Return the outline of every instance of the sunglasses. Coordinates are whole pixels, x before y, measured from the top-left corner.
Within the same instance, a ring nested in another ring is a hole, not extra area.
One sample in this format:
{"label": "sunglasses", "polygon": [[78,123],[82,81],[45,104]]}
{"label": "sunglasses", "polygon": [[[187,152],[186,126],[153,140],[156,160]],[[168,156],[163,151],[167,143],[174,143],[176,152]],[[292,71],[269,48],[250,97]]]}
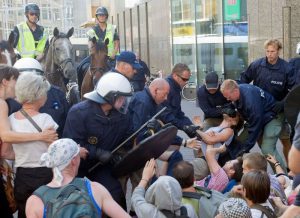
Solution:
{"label": "sunglasses", "polygon": [[38,14],[36,13],[29,13],[30,16],[38,16]]}
{"label": "sunglasses", "polygon": [[176,75],[180,78],[181,78],[182,81],[187,82],[189,81],[189,78],[185,78],[177,74]]}

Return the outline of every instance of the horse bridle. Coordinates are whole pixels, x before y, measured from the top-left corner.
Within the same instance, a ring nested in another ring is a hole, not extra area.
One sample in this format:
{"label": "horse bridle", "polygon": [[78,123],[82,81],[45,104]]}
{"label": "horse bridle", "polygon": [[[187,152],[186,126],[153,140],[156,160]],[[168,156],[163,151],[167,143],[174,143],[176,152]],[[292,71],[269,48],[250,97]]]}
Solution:
{"label": "horse bridle", "polygon": [[73,66],[73,62],[72,58],[68,58],[64,60],[58,64],[60,72],[61,71],[63,71],[63,70],[68,63],[71,63]]}
{"label": "horse bridle", "polygon": [[[64,60],[58,64],[57,65],[59,66],[58,71],[64,72],[63,71],[64,69],[67,64],[70,63],[73,65],[73,60],[72,58],[68,58]],[[55,49],[55,48],[54,44],[56,40],[60,38],[60,37],[55,38],[57,37],[55,37],[52,42],[52,45],[54,49]],[[52,52],[53,57],[54,55],[54,53],[56,52]],[[54,56],[53,59],[54,61]]]}
{"label": "horse bridle", "polygon": [[101,67],[91,67],[90,65],[89,70],[90,68],[89,72],[91,76],[95,76],[95,73],[98,72],[103,73],[101,74],[105,73],[108,68],[106,67],[107,68]]}

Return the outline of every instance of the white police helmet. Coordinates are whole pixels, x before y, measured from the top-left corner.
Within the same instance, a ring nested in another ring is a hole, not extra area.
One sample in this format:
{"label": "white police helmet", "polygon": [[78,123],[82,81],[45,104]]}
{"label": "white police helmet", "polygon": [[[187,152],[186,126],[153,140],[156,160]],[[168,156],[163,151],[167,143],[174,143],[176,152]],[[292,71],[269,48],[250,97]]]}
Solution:
{"label": "white police helmet", "polygon": [[34,72],[38,74],[43,74],[44,72],[41,65],[36,59],[32,58],[22,58],[17,61],[16,62],[13,67],[14,67],[18,69],[20,73],[25,72]]}
{"label": "white police helmet", "polygon": [[115,109],[124,114],[126,113],[129,105],[130,99],[132,95],[132,88],[130,84],[130,83],[126,77],[119,73],[113,72],[107,72],[102,76],[98,82],[95,90],[91,92],[85,94],[84,97],[95,102],[102,104],[107,103],[113,106]]}
{"label": "white police helmet", "polygon": [[298,44],[297,42],[296,50],[296,54],[299,54],[300,56],[300,41]]}

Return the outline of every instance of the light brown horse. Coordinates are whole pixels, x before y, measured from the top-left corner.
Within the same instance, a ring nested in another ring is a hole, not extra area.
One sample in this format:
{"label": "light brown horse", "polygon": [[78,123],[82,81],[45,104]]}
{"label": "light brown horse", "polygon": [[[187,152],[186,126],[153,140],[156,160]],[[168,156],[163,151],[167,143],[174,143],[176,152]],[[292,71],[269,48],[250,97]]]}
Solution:
{"label": "light brown horse", "polygon": [[88,44],[89,48],[90,56],[91,58],[90,65],[84,76],[81,87],[81,98],[82,98],[84,94],[93,91],[95,86],[97,82],[103,74],[109,70],[108,63],[108,55],[107,57],[108,51],[107,46],[110,40],[106,39],[103,43],[102,39],[97,41],[95,37],[91,39],[90,39]]}
{"label": "light brown horse", "polygon": [[5,40],[0,41],[0,64],[6,64],[10,66],[14,65],[14,64],[16,61],[16,55],[14,51],[13,45],[14,41],[14,34],[15,33],[11,32],[7,41]]}

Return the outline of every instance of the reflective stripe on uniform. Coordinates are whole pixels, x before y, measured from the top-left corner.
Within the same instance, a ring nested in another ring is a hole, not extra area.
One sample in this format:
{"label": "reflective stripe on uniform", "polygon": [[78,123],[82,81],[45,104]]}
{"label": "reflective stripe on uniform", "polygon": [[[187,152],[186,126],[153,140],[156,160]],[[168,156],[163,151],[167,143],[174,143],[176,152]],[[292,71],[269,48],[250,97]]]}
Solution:
{"label": "reflective stripe on uniform", "polygon": [[[19,52],[22,58],[27,57],[35,58],[37,55],[41,54],[44,50],[47,39],[45,32],[43,32],[43,36],[41,40],[37,41],[35,41],[31,31],[28,26],[26,22],[23,22],[18,25],[17,26],[19,33],[19,40],[17,45],[17,49]],[[35,47],[35,45],[37,42],[37,47]]]}

